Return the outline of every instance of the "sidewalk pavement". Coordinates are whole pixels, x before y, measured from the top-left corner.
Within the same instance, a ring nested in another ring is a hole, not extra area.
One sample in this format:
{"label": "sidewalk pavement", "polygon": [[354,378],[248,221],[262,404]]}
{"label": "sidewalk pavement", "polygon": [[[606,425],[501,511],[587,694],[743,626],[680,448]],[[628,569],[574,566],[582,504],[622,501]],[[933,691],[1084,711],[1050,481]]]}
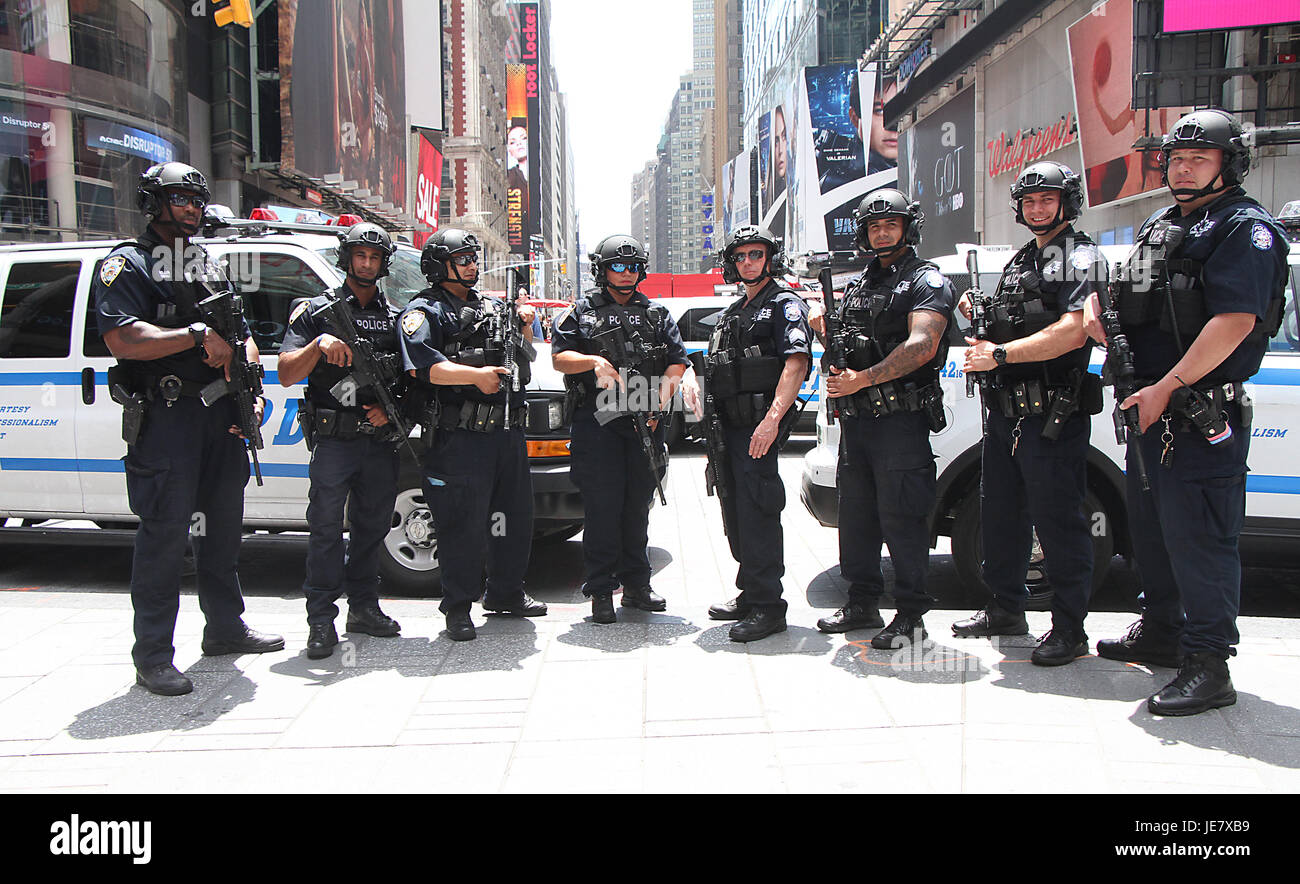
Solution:
{"label": "sidewalk pavement", "polygon": [[[386,599],[383,607],[403,624],[401,638],[348,636],[328,660],[309,661],[301,596],[257,593],[257,575],[244,570],[250,626],[286,635],[287,650],[269,655],[201,657],[202,618],[192,591],[182,597],[175,662],[196,684],[192,695],[158,698],[133,685],[130,602],[123,591],[0,591],[0,792],[814,792],[1297,792],[1300,787],[1300,626],[1292,619],[1241,618],[1239,655],[1230,663],[1239,698],[1237,705],[1184,719],[1151,717],[1144,701],[1175,674],[1091,657],[1049,670],[1029,664],[1033,638],[954,639],[947,627],[970,610],[935,610],[925,618],[932,637],[921,654],[872,651],[869,629],[831,637],[815,630],[815,620],[844,602],[835,566],[835,533],[814,524],[792,494],[786,513],[788,632],[746,646],[728,641],[728,624],[708,620],[707,604],[729,597],[734,569],[716,523],[716,504],[696,492],[697,464],[674,460],[669,509],[656,508],[652,520],[656,589],[670,600],[667,613],[652,614],[620,608],[616,626],[593,625],[572,573],[539,579],[533,593],[551,606],[548,617],[523,620],[475,615],[479,640],[456,644],[445,637],[436,599]],[[1103,611],[1087,620],[1092,640],[1120,635],[1134,615]],[[788,489],[797,489],[798,459],[782,458]],[[1036,635],[1049,629],[1048,613],[1027,615]],[[576,540],[560,558],[576,568]]]}

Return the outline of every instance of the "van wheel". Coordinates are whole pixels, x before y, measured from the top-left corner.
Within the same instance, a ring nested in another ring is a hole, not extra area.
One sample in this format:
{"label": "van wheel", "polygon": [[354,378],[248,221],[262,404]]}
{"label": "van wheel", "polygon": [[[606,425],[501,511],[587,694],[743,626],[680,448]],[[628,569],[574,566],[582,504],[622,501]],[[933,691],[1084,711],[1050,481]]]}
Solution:
{"label": "van wheel", "polygon": [[380,559],[380,575],[387,588],[414,595],[433,597],[441,597],[440,572],[437,556],[437,539],[431,514],[424,497],[423,489],[418,485],[400,490],[395,503],[390,530],[382,543]]}
{"label": "van wheel", "polygon": [[[959,578],[970,596],[981,602],[989,600],[990,593],[981,575],[981,538],[979,489],[977,485],[960,504],[954,523],[951,540],[952,555]],[[1106,507],[1095,493],[1090,490],[1086,493],[1084,505],[1092,538],[1094,555],[1092,587],[1093,593],[1105,582],[1115,552],[1114,521]],[[1039,596],[1042,602],[1032,605],[1032,609],[1050,610],[1050,597],[1040,597],[1051,590],[1047,564],[1035,532],[1026,581],[1032,600]]]}

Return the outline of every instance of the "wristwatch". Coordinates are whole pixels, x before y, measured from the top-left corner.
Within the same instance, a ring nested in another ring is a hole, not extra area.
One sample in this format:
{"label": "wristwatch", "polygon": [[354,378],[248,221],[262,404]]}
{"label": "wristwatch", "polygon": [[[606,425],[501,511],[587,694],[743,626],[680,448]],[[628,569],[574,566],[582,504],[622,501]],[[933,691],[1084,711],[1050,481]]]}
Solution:
{"label": "wristwatch", "polygon": [[208,330],[208,326],[201,322],[196,322],[189,325],[188,329],[193,337],[195,347],[202,349],[205,337]]}
{"label": "wristwatch", "polygon": [[1001,346],[997,346],[992,350],[992,355],[997,365],[1002,366],[1006,364],[1007,360],[1007,354],[1005,348]]}

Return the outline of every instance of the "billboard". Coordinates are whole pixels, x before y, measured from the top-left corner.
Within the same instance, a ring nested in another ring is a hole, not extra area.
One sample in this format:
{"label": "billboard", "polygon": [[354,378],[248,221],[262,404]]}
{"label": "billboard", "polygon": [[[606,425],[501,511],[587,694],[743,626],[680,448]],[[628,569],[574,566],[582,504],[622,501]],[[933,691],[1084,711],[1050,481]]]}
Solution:
{"label": "billboard", "polygon": [[[796,82],[795,94],[786,101],[792,132],[785,159],[789,171],[787,245],[792,254],[827,251],[850,251],[855,248],[853,212],[867,191],[896,184],[897,175],[897,133],[883,129],[883,102],[876,100],[876,65],[860,72],[853,63],[806,67]],[[873,109],[870,118],[863,113],[864,107]]]}
{"label": "billboard", "polygon": [[537,179],[535,166],[530,166],[530,159],[540,156],[540,132],[539,15],[537,2],[517,4],[519,31],[518,39],[519,57],[506,65],[506,114],[507,118],[506,149],[507,158],[506,183],[507,239],[512,254],[529,254],[531,236],[540,233],[540,213],[532,198],[534,190],[529,184]]}
{"label": "billboard", "polygon": [[950,100],[936,111],[918,122],[908,133],[908,170],[907,193],[920,204],[924,219],[922,234],[926,254],[947,254],[955,252],[957,242],[972,242],[975,226],[975,113],[974,88],[970,87]]}
{"label": "billboard", "polygon": [[418,133],[418,158],[414,214],[418,225],[428,225],[429,230],[416,230],[414,234],[414,245],[421,249],[432,232],[439,228],[439,205],[444,157],[441,148],[441,135],[437,133]]}
{"label": "billboard", "polygon": [[743,152],[724,165],[718,199],[717,216],[723,228],[718,232],[722,234],[742,225],[750,223],[750,199],[751,161],[749,152]]}
{"label": "billboard", "polygon": [[442,2],[411,2],[402,4],[406,58],[410,60],[407,70],[407,114],[413,127],[442,131],[444,123],[442,44]]}
{"label": "billboard", "polygon": [[1300,9],[1294,0],[1256,0],[1248,5],[1225,4],[1220,0],[1163,0],[1163,32],[1171,32],[1222,29],[1238,29],[1296,22],[1300,20]]}
{"label": "billboard", "polygon": [[281,107],[281,168],[313,179],[340,172],[346,181],[357,181],[357,188],[405,210],[407,179],[406,75],[402,5],[398,0],[321,0],[308,4],[296,0],[279,0],[280,103]]}
{"label": "billboard", "polygon": [[[1108,0],[1067,28],[1067,37],[1088,207],[1092,208],[1147,193],[1163,187],[1157,152],[1136,152],[1132,145],[1147,134],[1145,115],[1139,116],[1132,108],[1133,5],[1119,0]],[[1190,107],[1153,110],[1151,118],[1152,134],[1164,133]]]}

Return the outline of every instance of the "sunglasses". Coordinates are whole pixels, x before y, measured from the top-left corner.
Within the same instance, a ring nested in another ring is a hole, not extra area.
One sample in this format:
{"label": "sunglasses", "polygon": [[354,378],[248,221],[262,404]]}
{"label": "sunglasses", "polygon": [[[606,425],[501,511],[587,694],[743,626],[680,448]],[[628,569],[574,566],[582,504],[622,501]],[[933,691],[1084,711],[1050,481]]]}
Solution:
{"label": "sunglasses", "polygon": [[201,210],[206,207],[207,201],[202,197],[198,195],[194,195],[181,192],[177,192],[168,194],[168,201],[171,206],[179,208],[191,205]]}
{"label": "sunglasses", "polygon": [[478,263],[479,259],[478,255],[474,253],[460,255],[454,255],[449,258],[454,265],[463,267]]}
{"label": "sunglasses", "polygon": [[755,261],[760,261],[766,259],[766,251],[762,249],[754,249],[746,251],[734,251],[729,259],[734,263],[740,263],[746,260]]}
{"label": "sunglasses", "polygon": [[609,270],[616,273],[622,273],[626,272],[639,274],[645,266],[639,263],[613,262],[609,264]]}

